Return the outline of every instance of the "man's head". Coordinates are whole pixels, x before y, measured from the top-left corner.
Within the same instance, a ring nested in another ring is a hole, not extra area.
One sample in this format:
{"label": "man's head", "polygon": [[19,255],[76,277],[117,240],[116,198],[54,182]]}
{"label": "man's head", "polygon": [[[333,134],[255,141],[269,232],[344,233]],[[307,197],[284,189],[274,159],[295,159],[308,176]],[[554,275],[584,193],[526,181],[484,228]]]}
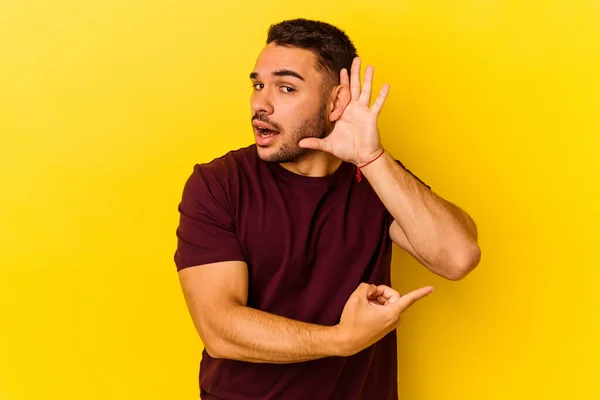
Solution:
{"label": "man's head", "polygon": [[302,19],[294,19],[270,26],[267,39],[267,44],[258,57],[254,70],[250,76],[253,86],[251,101],[252,118],[259,156],[265,161],[281,163],[299,161],[309,150],[298,147],[298,142],[304,137],[323,137],[327,135],[333,124],[341,115],[350,98],[349,88],[340,86],[340,71],[345,68],[349,72],[353,60],[357,55],[356,49],[346,34],[339,29],[327,23]]}

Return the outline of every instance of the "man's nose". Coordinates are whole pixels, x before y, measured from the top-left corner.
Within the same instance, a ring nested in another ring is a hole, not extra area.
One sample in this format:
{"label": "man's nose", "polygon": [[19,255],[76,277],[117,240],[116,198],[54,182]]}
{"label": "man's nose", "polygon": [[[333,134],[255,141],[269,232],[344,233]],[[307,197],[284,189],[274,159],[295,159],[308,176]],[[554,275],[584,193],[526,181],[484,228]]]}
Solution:
{"label": "man's nose", "polygon": [[251,102],[251,107],[254,114],[267,114],[269,115],[273,113],[273,105],[269,95],[266,89],[264,89],[259,92],[255,93],[252,97]]}

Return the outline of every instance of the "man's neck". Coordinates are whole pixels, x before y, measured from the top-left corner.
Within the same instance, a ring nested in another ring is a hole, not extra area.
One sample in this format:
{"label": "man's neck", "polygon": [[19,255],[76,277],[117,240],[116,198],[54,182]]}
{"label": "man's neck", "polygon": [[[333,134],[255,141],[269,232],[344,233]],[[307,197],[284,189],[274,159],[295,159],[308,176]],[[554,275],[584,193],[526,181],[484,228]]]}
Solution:
{"label": "man's neck", "polygon": [[333,174],[338,169],[342,162],[341,160],[329,153],[318,151],[314,151],[305,155],[301,160],[280,164],[282,167],[296,174],[311,177],[324,177]]}

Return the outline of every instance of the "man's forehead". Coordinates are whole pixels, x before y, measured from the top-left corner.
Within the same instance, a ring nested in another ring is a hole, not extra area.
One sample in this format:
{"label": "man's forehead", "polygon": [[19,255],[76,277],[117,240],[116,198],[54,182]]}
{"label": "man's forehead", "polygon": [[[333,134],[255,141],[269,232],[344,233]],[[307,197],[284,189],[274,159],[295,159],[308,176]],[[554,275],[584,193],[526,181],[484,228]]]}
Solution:
{"label": "man's forehead", "polygon": [[266,75],[271,75],[274,71],[283,70],[288,70],[295,71],[306,78],[311,78],[316,77],[317,73],[315,66],[316,64],[316,57],[312,51],[295,47],[291,47],[279,46],[271,43],[262,50],[257,59],[254,70],[259,76]]}

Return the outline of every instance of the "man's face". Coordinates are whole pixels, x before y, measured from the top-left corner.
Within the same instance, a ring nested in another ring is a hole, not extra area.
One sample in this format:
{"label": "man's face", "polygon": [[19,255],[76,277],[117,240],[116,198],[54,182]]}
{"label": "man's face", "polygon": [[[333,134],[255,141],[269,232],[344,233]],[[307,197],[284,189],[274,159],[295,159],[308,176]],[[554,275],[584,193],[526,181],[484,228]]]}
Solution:
{"label": "man's face", "polygon": [[272,43],[265,47],[259,56],[250,77],[253,85],[251,100],[252,121],[259,157],[266,162],[284,163],[298,161],[311,150],[299,148],[298,142],[305,137],[324,137],[328,132],[327,105],[323,90],[323,75],[316,70],[316,57],[310,50],[278,46]]}

